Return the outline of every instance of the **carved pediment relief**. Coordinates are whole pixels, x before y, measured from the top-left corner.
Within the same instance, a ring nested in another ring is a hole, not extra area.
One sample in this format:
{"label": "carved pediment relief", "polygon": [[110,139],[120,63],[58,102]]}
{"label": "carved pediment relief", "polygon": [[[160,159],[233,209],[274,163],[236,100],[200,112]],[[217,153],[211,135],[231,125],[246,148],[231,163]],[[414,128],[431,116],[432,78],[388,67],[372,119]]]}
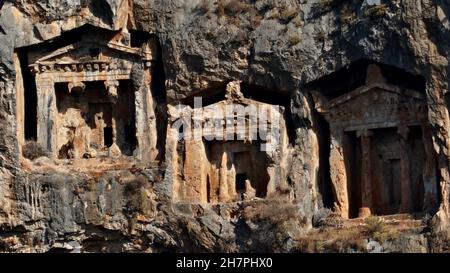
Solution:
{"label": "carved pediment relief", "polygon": [[118,34],[110,39],[105,39],[101,33],[102,29],[98,29],[99,33],[95,40],[96,33],[90,33],[82,36],[81,41],[55,49],[49,52],[38,51],[30,53],[29,57],[30,63],[29,67],[33,73],[64,72],[96,71],[121,69],[130,69],[133,63],[144,63],[145,67],[150,67],[153,59],[154,47],[149,42],[140,48],[130,46],[114,39]]}
{"label": "carved pediment relief", "polygon": [[344,126],[375,126],[380,125],[380,127],[401,123],[416,124],[425,117],[426,109],[426,103],[424,94],[414,91],[401,89],[395,86],[391,86],[383,83],[381,84],[373,84],[369,86],[364,86],[342,96],[327,102],[318,111],[324,113],[328,120],[332,120]]}
{"label": "carved pediment relief", "polygon": [[[376,103],[378,101],[383,101],[388,100],[391,105],[395,101],[399,102],[404,101],[415,101],[419,102],[425,100],[425,94],[412,90],[403,89],[399,87],[390,84],[384,83],[372,83],[372,84],[358,88],[346,94],[322,104],[321,108],[325,111],[338,107],[342,105],[359,103],[363,102],[367,107],[369,103],[370,104]],[[359,105],[362,107],[364,105]]]}

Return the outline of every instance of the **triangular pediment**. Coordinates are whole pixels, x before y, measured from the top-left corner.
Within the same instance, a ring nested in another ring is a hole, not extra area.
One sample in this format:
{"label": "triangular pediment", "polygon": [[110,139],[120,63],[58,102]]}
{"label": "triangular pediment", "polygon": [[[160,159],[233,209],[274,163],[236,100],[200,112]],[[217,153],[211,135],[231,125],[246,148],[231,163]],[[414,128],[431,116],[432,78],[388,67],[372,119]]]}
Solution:
{"label": "triangular pediment", "polygon": [[81,62],[93,60],[98,60],[102,58],[108,59],[116,57],[127,58],[139,57],[140,53],[139,49],[126,46],[116,43],[111,42],[105,43],[98,42],[94,41],[82,41],[77,43],[66,46],[53,51],[53,52],[47,54],[37,60],[36,63],[59,62],[70,62],[77,61]]}
{"label": "triangular pediment", "polygon": [[422,93],[414,90],[406,89],[401,88],[401,87],[383,82],[378,82],[365,85],[343,95],[329,101],[321,108],[326,109],[331,109],[351,102],[356,100],[361,97],[374,95],[377,96],[383,96],[383,94],[388,94],[393,95],[399,97],[408,97],[414,99],[421,100],[425,99],[425,95]]}

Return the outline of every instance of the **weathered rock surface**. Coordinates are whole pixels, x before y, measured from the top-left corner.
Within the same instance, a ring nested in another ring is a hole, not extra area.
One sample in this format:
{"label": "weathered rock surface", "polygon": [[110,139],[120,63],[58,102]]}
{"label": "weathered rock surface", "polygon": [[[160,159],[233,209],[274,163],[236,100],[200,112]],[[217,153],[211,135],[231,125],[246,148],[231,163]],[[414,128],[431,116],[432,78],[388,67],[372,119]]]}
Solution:
{"label": "weathered rock surface", "polygon": [[[0,251],[35,252],[52,251],[103,251],[107,252],[134,251],[158,252],[163,251],[271,251],[284,252],[300,250],[298,243],[311,228],[313,215],[323,206],[316,179],[319,152],[313,117],[314,102],[303,86],[360,59],[368,59],[400,68],[425,77],[429,124],[438,166],[440,206],[432,221],[434,228],[429,236],[409,235],[382,244],[368,241],[366,251],[414,252],[449,251],[448,228],[450,213],[450,134],[450,122],[444,96],[449,91],[450,4],[445,1],[423,0],[388,1],[382,5],[368,5],[378,1],[290,0],[231,1],[178,0],[109,0],[93,1],[71,0],[46,0],[36,1],[0,0]],[[53,38],[87,23],[103,28],[117,30],[123,26],[123,16],[127,11],[133,16],[130,28],[157,36],[161,49],[168,103],[177,104],[197,92],[216,88],[232,81],[239,81],[289,93],[295,136],[292,155],[286,168],[288,187],[284,193],[262,200],[213,204],[172,204],[170,179],[174,174],[162,164],[140,169],[84,172],[40,160],[22,162],[17,138],[16,91],[16,70],[14,61],[14,50]]]}

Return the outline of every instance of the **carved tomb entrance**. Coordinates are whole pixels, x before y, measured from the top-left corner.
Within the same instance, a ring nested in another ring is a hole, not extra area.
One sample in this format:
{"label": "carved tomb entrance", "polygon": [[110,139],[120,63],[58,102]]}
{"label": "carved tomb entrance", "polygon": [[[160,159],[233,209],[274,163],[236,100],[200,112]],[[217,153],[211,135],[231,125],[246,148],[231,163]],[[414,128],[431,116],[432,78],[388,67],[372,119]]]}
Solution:
{"label": "carved tomb entrance", "polygon": [[437,189],[436,165],[430,129],[427,122],[427,107],[424,93],[392,84],[385,79],[379,66],[371,63],[367,68],[365,84],[337,97],[330,98],[313,91],[313,95],[317,111],[326,119],[330,128],[329,170],[335,201],[335,208],[345,218],[365,217],[371,214],[381,215],[427,211],[436,207],[438,202]]}

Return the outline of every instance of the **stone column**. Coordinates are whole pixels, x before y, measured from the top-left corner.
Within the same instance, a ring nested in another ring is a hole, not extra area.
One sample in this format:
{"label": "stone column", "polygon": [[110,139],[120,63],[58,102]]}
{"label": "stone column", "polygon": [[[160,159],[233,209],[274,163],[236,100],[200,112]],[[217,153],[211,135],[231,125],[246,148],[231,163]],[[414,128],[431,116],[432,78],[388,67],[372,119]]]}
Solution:
{"label": "stone column", "polygon": [[426,159],[424,162],[423,173],[424,193],[424,197],[423,210],[427,212],[432,212],[437,207],[438,203],[438,194],[436,168],[436,156],[433,144],[432,135],[430,128],[426,125],[422,125],[422,134],[425,152]]}
{"label": "stone column", "polygon": [[206,167],[205,169],[206,155],[201,151],[205,151],[202,141],[190,140],[185,140],[185,154],[184,171],[185,187],[186,187],[185,191],[187,194],[187,201],[196,203],[198,202],[205,203],[207,202],[206,188],[207,190],[206,181]]}
{"label": "stone column", "polygon": [[122,154],[120,149],[118,145],[117,144],[117,125],[118,127],[117,120],[118,116],[117,109],[118,91],[119,81],[115,80],[109,80],[105,81],[105,87],[106,87],[108,92],[108,96],[110,100],[113,105],[112,110],[112,144],[110,148],[109,149],[109,156],[113,157],[117,157],[121,155]]}
{"label": "stone column", "polygon": [[156,148],[157,136],[156,121],[153,97],[151,91],[151,67],[147,67],[147,68],[136,72],[136,76],[133,83],[135,90],[135,104],[136,114],[135,118],[136,130],[136,135],[138,146],[138,158],[144,162],[152,162],[157,156],[158,152]]}
{"label": "stone column", "polygon": [[228,193],[228,173],[227,168],[228,156],[226,150],[222,148],[222,154],[220,167],[219,174],[219,202],[228,202],[230,198],[229,194]]}
{"label": "stone column", "polygon": [[349,218],[349,208],[347,186],[347,177],[344,158],[343,143],[343,137],[344,131],[340,128],[333,128],[332,126],[331,130],[330,151],[330,174],[334,193],[336,201],[335,204],[335,210],[340,213],[343,218]]}
{"label": "stone column", "polygon": [[146,159],[148,161],[154,161],[157,157],[159,152],[157,148],[157,126],[156,113],[155,113],[157,105],[153,97],[152,92],[158,92],[159,90],[152,90],[152,67],[147,67],[145,71],[145,85],[146,83],[145,91],[143,99],[145,110],[146,119],[146,123],[144,124],[146,133],[144,137],[148,147],[150,151]]}
{"label": "stone column", "polygon": [[373,202],[372,181],[372,172],[371,149],[371,141],[370,136],[374,134],[369,130],[363,130],[357,132],[357,136],[360,137],[362,154],[361,174],[361,197],[362,205],[359,211],[359,217],[363,218],[371,215],[371,210],[373,206]]}
{"label": "stone column", "polygon": [[37,141],[44,149],[48,150],[53,158],[56,158],[57,154],[56,148],[57,120],[57,112],[55,91],[54,87],[54,83],[50,78],[46,78],[36,77],[37,103]]}
{"label": "stone column", "polygon": [[409,130],[407,126],[398,126],[398,132],[400,139],[400,180],[401,202],[399,210],[400,213],[405,213],[410,212],[411,208],[411,194],[410,161],[408,139]]}

